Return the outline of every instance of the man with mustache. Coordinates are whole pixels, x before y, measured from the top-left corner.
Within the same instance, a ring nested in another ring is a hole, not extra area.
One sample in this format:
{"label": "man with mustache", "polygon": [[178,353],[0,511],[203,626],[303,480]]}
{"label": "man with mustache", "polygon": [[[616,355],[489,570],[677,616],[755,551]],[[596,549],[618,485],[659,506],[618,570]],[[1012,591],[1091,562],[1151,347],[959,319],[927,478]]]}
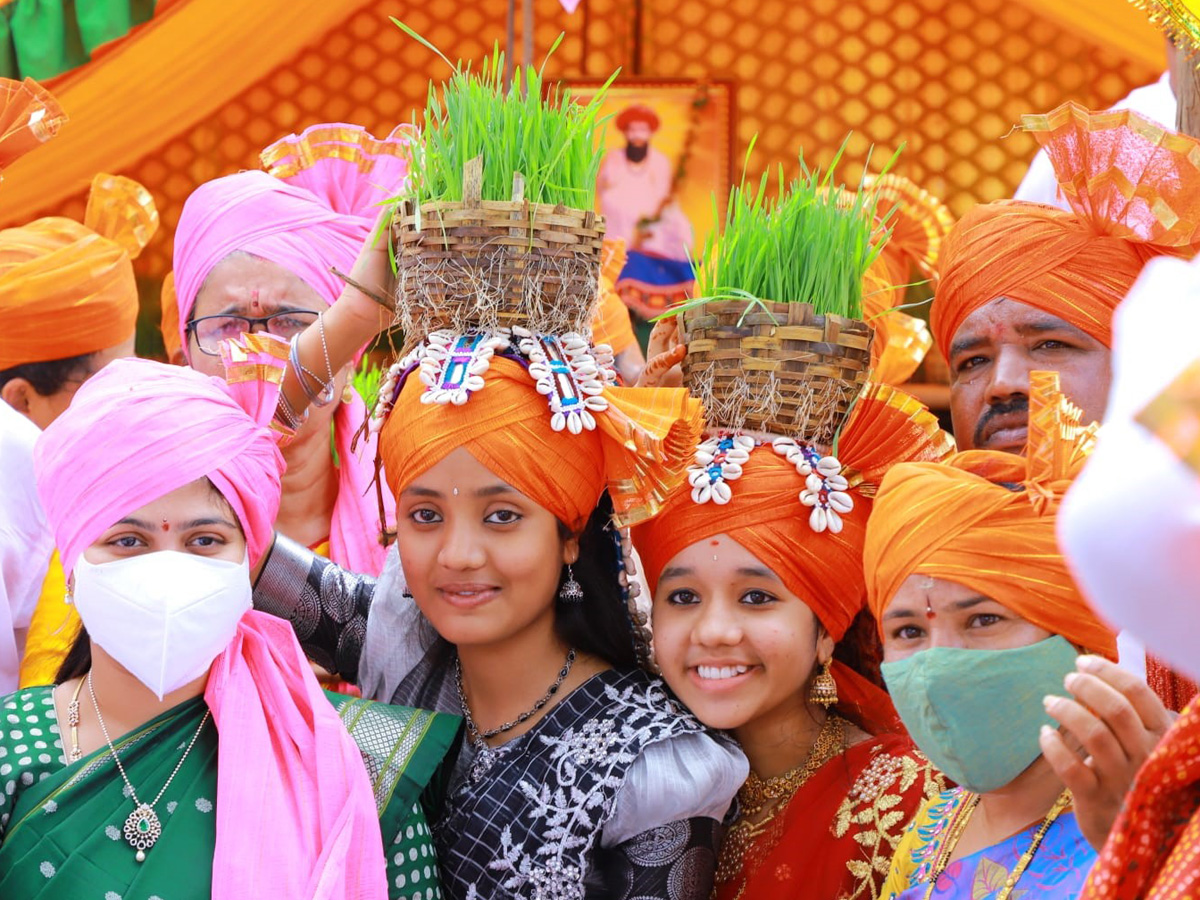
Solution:
{"label": "man with mustache", "polygon": [[[1083,423],[1103,419],[1112,378],[1111,349],[1113,313],[1149,259],[1165,255],[1192,258],[1200,246],[1200,141],[1168,131],[1131,111],[1093,113],[1069,102],[1045,116],[1024,116],[1023,125],[1045,148],[1070,211],[1023,201],[1000,201],[975,207],[960,219],[947,238],[939,260],[939,282],[931,311],[931,328],[950,365],[952,426],[959,448],[1023,453],[1028,432],[1030,373],[1038,370],[1058,372],[1063,393],[1083,410]],[[1118,645],[1122,665],[1143,675],[1168,707],[1179,710],[1197,689],[1145,654],[1140,645],[1123,634]]]}
{"label": "man with mustache", "polygon": [[975,207],[960,220],[945,241],[939,263],[939,283],[931,311],[931,327],[950,364],[952,426],[960,448],[1022,452],[1027,436],[1029,372],[1039,370],[1058,371],[1064,393],[1083,410],[1085,423],[1103,417],[1112,375],[1110,356],[1112,314],[1149,258],[1161,255],[1192,257],[1200,247],[1200,167],[1188,156],[1200,157],[1200,142],[1173,133],[1130,111],[1092,113],[1070,102],[1044,116],[1024,116],[1023,125],[1047,151],[1070,211],[1024,201],[1000,201]]}

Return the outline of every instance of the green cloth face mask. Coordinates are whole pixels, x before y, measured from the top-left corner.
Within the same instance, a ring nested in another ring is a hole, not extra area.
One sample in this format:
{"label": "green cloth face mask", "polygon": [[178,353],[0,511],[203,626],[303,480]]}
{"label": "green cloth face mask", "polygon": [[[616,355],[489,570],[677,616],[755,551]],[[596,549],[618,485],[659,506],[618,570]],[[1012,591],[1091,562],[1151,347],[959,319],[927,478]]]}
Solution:
{"label": "green cloth face mask", "polygon": [[936,647],[921,651],[905,659],[882,664],[881,671],[899,715],[919,749],[951,780],[973,792],[986,793],[1008,784],[1040,756],[1039,734],[1042,724],[1057,725],[1044,711],[1043,696],[1062,693],[1064,676],[1075,669],[1077,650],[1060,635],[1027,646],[1001,650],[988,650]]}

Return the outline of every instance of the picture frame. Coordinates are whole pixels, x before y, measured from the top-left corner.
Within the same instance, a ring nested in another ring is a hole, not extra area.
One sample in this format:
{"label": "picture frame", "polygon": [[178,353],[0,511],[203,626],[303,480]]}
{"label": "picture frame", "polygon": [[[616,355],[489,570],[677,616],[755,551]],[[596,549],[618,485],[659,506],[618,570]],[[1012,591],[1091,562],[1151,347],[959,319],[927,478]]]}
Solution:
{"label": "picture frame", "polygon": [[[606,239],[624,240],[627,259],[615,286],[627,305],[643,319],[650,319],[691,294],[691,266],[710,232],[723,222],[731,183],[735,93],[732,80],[656,79],[620,78],[609,87],[599,112],[605,124],[598,137],[605,151],[597,187],[597,208],[607,219]],[[603,84],[602,80],[574,80],[568,83],[573,98],[587,102]]]}

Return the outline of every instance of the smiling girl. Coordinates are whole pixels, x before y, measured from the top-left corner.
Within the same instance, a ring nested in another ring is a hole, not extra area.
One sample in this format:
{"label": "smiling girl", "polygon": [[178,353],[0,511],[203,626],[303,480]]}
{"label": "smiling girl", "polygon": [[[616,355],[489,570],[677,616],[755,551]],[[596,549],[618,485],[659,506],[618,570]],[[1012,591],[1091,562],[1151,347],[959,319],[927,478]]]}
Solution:
{"label": "smiling girl", "polygon": [[[877,681],[877,658],[863,611],[862,545],[874,487],[888,466],[901,460],[938,459],[950,446],[931,415],[918,402],[888,387],[873,384],[859,400],[841,434],[837,459],[804,442],[742,433],[718,433],[698,450],[691,483],[672,494],[661,516],[632,530],[652,592],[655,657],[671,689],[705,724],[731,732],[748,756],[752,773],[739,793],[740,814],[722,849],[715,896],[720,900],[788,896],[876,898],[904,824],[938,783],[928,764],[899,732],[894,710]],[[810,523],[813,509],[800,501],[815,473],[853,507],[818,533]],[[717,482],[728,491],[724,504],[711,501]]]}
{"label": "smiling girl", "polygon": [[[468,727],[434,830],[444,891],[450,897],[707,898],[711,889],[721,822],[748,769],[733,743],[711,734],[669,695],[661,681],[639,668],[624,546],[617,526],[656,514],[664,493],[681,483],[702,422],[699,404],[680,389],[614,389],[609,359],[577,335],[551,336],[480,331],[466,334],[432,333],[389,372],[377,408],[382,466],[397,499],[396,549],[378,583],[345,572],[280,537],[256,586],[256,605],[291,620],[305,645],[334,657],[343,677],[356,678],[367,696],[463,714]],[[378,317],[370,300],[349,289],[324,322],[324,343],[335,366]],[[303,391],[293,391],[288,402],[302,405]]]}

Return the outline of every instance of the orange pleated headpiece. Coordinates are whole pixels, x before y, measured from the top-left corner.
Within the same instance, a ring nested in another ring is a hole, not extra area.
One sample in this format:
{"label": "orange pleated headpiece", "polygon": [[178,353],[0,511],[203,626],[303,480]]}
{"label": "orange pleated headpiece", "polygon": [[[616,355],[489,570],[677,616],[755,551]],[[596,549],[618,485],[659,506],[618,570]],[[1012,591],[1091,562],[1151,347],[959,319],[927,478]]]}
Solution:
{"label": "orange pleated headpiece", "polygon": [[872,377],[877,381],[898,385],[908,380],[917,369],[932,344],[932,335],[923,321],[897,309],[902,303],[914,269],[924,278],[933,279],[940,249],[955,220],[949,209],[936,198],[904,177],[889,173],[872,179],[864,179],[864,187],[876,192],[876,219],[891,232],[878,257],[864,277],[863,316],[876,330],[872,347]]}
{"label": "orange pleated headpiece", "polygon": [[42,218],[18,228],[0,230],[0,370],[31,362],[50,361],[95,352],[121,343],[133,334],[139,305],[132,262],[158,228],[158,216],[150,193],[139,184],[125,177],[101,174],[94,178],[83,224],[63,217]]}
{"label": "orange pleated headpiece", "polygon": [[55,98],[33,79],[27,78],[21,81],[0,78],[0,169],[4,168],[26,153],[53,137],[67,118]]}
{"label": "orange pleated headpiece", "polygon": [[604,388],[607,409],[594,415],[595,430],[555,430],[546,397],[539,392],[525,364],[496,355],[482,376],[484,384],[463,403],[422,402],[426,386],[415,374],[405,380],[381,431],[379,447],[388,482],[399,496],[414,480],[458,447],[465,447],[480,463],[576,531],[583,527],[606,487],[610,493],[618,524],[630,524],[656,514],[669,492],[682,482],[702,426],[702,407],[682,389]]}
{"label": "orange pleated headpiece", "polygon": [[1025,619],[1088,650],[1115,658],[1115,636],[1092,612],[1069,573],[1056,539],[1056,516],[1061,499],[1090,452],[1097,426],[1081,427],[1080,414],[1060,393],[1057,372],[1036,372],[1031,375],[1029,442],[1026,455],[974,450],[957,453],[941,464],[908,464],[895,467],[884,477],[866,533],[864,563],[869,607],[878,622],[907,576],[921,574],[961,583],[1001,603]]}
{"label": "orange pleated headpiece", "polygon": [[601,274],[599,283],[601,299],[592,326],[592,340],[594,344],[605,344],[611,347],[615,355],[619,354],[633,345],[636,341],[629,309],[616,291],[615,282],[624,266],[627,256],[625,242],[619,239],[603,241]]}
{"label": "orange pleated headpiece", "polygon": [[1190,258],[1200,247],[1200,141],[1168,131],[1130,110],[1094,113],[1070,102],[1045,115],[1024,117],[1023,125],[1045,147],[1071,211],[1020,201],[1002,201],[976,207],[963,216],[945,242],[939,267],[940,279],[930,316],[935,340],[946,351],[963,322],[973,311],[1002,296],[1037,307],[1070,323],[1110,347],[1112,313],[1150,257],[1167,254]]}
{"label": "orange pleated headpiece", "polygon": [[[861,567],[862,550],[875,486],[888,468],[898,462],[944,458],[953,448],[949,436],[939,429],[936,419],[917,400],[888,386],[872,384],[857,402],[839,439],[837,453],[854,507],[841,516],[841,532],[815,531],[809,522],[812,509],[799,501],[807,482],[794,463],[768,445],[753,450],[735,478],[729,479],[730,498],[726,503],[695,502],[692,490],[685,486],[672,494],[659,517],[633,529],[633,538],[651,591],[655,591],[660,574],[674,556],[691,545],[717,534],[726,534],[772,568],[791,592],[808,604],[835,640],[841,638],[863,605],[865,590]],[[693,471],[712,464],[704,456]]]}

